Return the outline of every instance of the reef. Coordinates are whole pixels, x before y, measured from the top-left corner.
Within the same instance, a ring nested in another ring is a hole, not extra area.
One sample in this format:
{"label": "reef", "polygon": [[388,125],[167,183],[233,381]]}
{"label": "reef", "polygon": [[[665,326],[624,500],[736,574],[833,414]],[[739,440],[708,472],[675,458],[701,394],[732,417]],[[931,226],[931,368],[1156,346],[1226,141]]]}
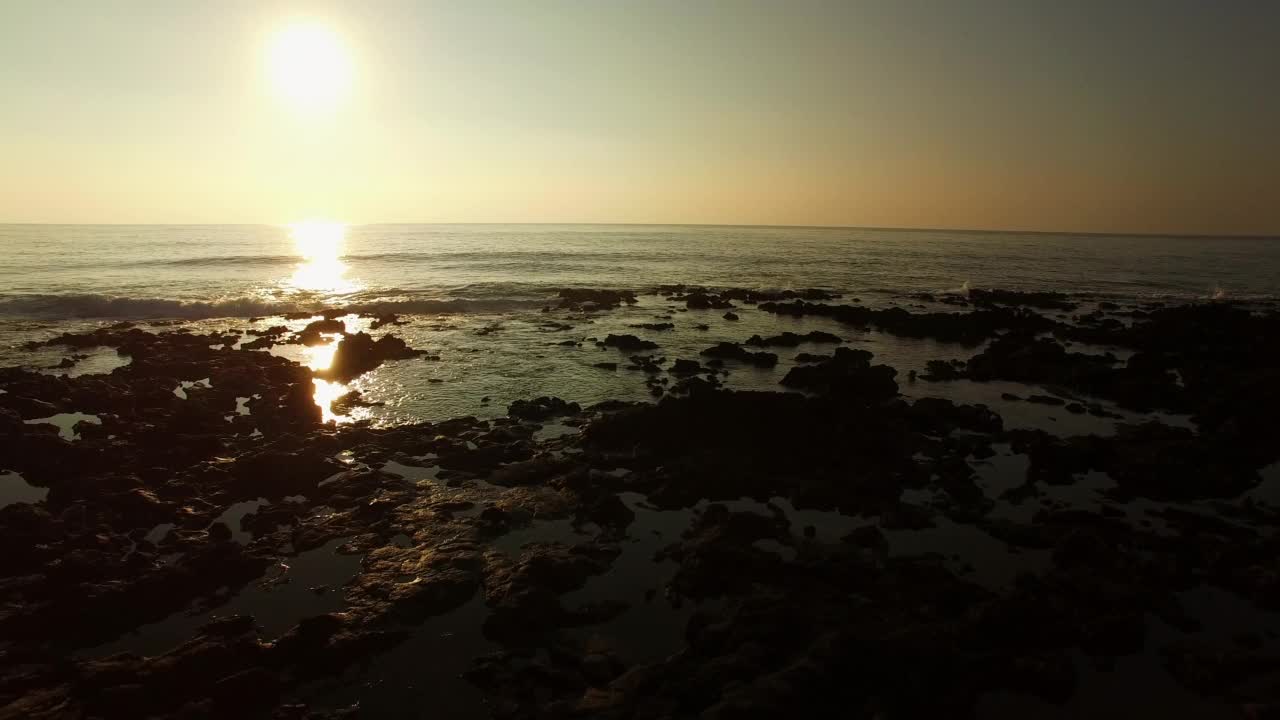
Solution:
{"label": "reef", "polygon": [[[1202,622],[1184,598],[1208,587],[1268,612],[1280,612],[1280,510],[1249,495],[1278,459],[1278,315],[1220,304],[1142,309],[1113,324],[1117,306],[1081,321],[1054,320],[1034,310],[1078,310],[1079,299],[1041,293],[970,293],[971,312],[919,312],[834,303],[828,291],[755,291],[666,286],[660,296],[691,309],[740,308],[952,343],[969,358],[931,362],[909,396],[895,368],[822,329],[717,343],[694,359],[631,355],[630,365],[660,400],[586,404],[547,395],[516,400],[500,416],[390,425],[326,423],[313,398],[316,378],[352,379],[390,362],[424,356],[393,335],[348,334],[338,315],[309,322],[293,339],[339,333],[332,367],[318,371],[254,348],[285,341],[284,325],[252,334],[111,326],[31,344],[68,350],[109,347],[132,361],[106,374],[57,375],[31,368],[0,368],[0,468],[47,492],[43,500],[0,507],[0,718],[288,718],[482,716],[513,718],[970,717],[993,692],[1063,703],[1085,682],[1079,656],[1101,667],[1147,651],[1188,696],[1272,713],[1280,702],[1278,637],[1264,627],[1226,647],[1196,644]],[[1021,410],[1050,409],[1114,425],[1110,434],[1058,434],[1012,424],[992,406],[918,394],[953,383],[1029,385],[1002,400]],[[459,682],[428,698],[379,681],[382,658],[468,632],[472,644],[410,657],[422,683]],[[746,348],[795,347],[808,342],[839,345],[828,355],[799,353],[774,390],[727,390],[723,374],[778,366],[777,354]],[[601,311],[637,301],[624,291],[564,290],[558,312]],[[988,555],[909,551],[928,532],[980,538]],[[990,460],[1025,459],[1016,484],[996,488],[985,475]],[[71,440],[43,420],[62,413],[92,414]],[[1055,493],[1106,477],[1091,503],[1066,504]],[[318,558],[345,571],[309,588],[300,569]],[[610,334],[600,344],[629,354],[658,347],[635,336]],[[131,642],[174,624],[187,629],[143,652]],[[1119,411],[1179,413],[1184,425],[1150,414],[1139,422]],[[375,402],[354,391],[338,400],[348,410]],[[432,670],[424,663],[455,657],[458,670]]]}

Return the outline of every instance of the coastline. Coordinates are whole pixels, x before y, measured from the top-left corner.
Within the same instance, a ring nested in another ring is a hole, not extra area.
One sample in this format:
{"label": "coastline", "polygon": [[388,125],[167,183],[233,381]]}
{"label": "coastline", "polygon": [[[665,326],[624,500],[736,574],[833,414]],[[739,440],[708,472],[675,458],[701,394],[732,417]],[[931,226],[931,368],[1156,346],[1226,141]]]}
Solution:
{"label": "coastline", "polygon": [[[1183,713],[1280,699],[1249,683],[1277,668],[1277,507],[1251,495],[1275,478],[1280,318],[1222,303],[1123,306],[1046,292],[974,291],[965,298],[919,298],[921,308],[869,308],[819,290],[778,293],[668,286],[649,299],[621,290],[567,291],[544,313],[541,352],[594,353],[582,371],[617,375],[634,390],[622,400],[542,397],[537,390],[484,402],[489,412],[433,422],[372,423],[358,411],[378,394],[332,396],[318,407],[315,381],[345,381],[376,371],[425,372],[436,348],[391,340],[438,317],[329,314],[236,321],[215,332],[125,323],[33,342],[29,352],[58,351],[75,367],[95,351],[129,359],[109,372],[59,376],[15,368],[0,369],[4,469],[47,496],[0,509],[0,534],[19,549],[6,556],[5,664],[20,671],[0,689],[0,717],[133,716],[152,714],[337,717],[355,700],[369,717],[432,700],[424,687],[457,695],[457,717],[659,717],[667,714],[820,713],[855,696],[869,715],[970,714],[997,701],[1072,703],[1087,676],[1078,656],[1098,667],[1141,656],[1172,679],[1169,703]],[[1230,613],[1192,614],[1186,596],[1209,589],[1244,603],[1273,625],[1220,638],[1210,631]],[[895,370],[870,348],[874,336],[925,340],[953,358]],[[701,349],[668,352],[664,324],[707,325]],[[452,661],[417,676],[384,659],[414,647]],[[653,302],[654,318],[608,334],[588,326]],[[972,404],[948,399],[949,388],[998,388],[999,402]],[[1047,422],[1004,419],[1053,413],[1094,432],[1049,433]],[[795,332],[743,333],[760,319],[793,323]],[[326,363],[270,354],[331,347]],[[96,417],[64,428],[38,421],[72,412]],[[263,617],[218,617],[226,607]]]}

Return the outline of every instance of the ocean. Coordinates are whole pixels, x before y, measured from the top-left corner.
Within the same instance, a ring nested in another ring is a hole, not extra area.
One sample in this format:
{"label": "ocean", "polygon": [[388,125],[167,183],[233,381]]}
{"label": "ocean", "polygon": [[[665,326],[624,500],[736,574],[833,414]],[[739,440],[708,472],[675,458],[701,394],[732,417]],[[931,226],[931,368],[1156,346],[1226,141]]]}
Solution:
{"label": "ocean", "polygon": [[[371,320],[355,314],[395,312],[411,322],[385,329],[438,356],[441,361],[392,363],[345,386],[318,382],[317,398],[329,419],[389,424],[463,416],[495,417],[514,401],[549,394],[580,402],[652,399],[646,387],[628,373],[602,372],[595,363],[618,358],[591,342],[610,333],[635,333],[658,341],[670,357],[695,357],[710,344],[790,331],[848,332],[833,320],[742,311],[740,321],[724,322],[719,311],[678,311],[673,328],[660,332],[636,330],[636,325],[671,320],[674,309],[655,293],[659,285],[676,283],[760,289],[825,288],[866,306],[955,311],[937,300],[975,288],[1057,291],[1076,296],[1085,304],[1204,300],[1223,297],[1266,305],[1280,288],[1280,242],[1258,238],[1204,238],[779,227],[584,225],[373,225],[348,227],[315,223],[292,226],[0,226],[6,257],[0,271],[0,363],[71,374],[108,372],[124,360],[107,347],[63,369],[55,349],[27,352],[22,343],[126,320],[161,329],[178,320],[199,331],[244,331],[281,325],[300,330],[307,320],[283,320],[282,314],[348,308],[347,331],[368,330]],[[927,387],[928,394],[1001,407],[1012,424],[1091,433],[1107,429],[1094,418],[1038,412],[1000,402],[1001,383],[945,383]],[[620,288],[638,291],[640,303],[557,327],[542,311],[563,287]],[[905,375],[934,359],[968,358],[974,348],[872,332],[858,342]],[[750,369],[725,379],[730,388],[775,390],[789,363],[773,369]],[[328,362],[329,346],[276,345],[269,351],[318,368]],[[330,400],[354,388],[381,406],[356,408],[346,416],[327,411]]]}
{"label": "ocean", "polygon": [[[954,313],[935,327],[954,327],[979,303],[973,289],[1063,292],[1034,311],[1067,327],[1128,326],[1187,302],[1229,317],[1227,302],[1275,310],[1280,282],[1280,240],[770,227],[525,225],[386,225],[346,227],[314,223],[295,226],[0,226],[0,368],[19,366],[42,374],[8,371],[0,406],[19,408],[25,425],[47,426],[41,452],[0,456],[0,508],[14,518],[37,517],[26,505],[47,505],[49,553],[91,545],[119,574],[112,587],[182,572],[222,526],[221,552],[273,558],[263,576],[157,608],[130,628],[73,647],[80,661],[128,652],[151,657],[180,646],[210,620],[251,613],[269,640],[324,612],[372,612],[352,600],[362,587],[416,586],[443,562],[475,574],[466,601],[409,622],[407,640],[325,683],[289,691],[322,710],[357,703],[373,717],[488,717],[493,693],[461,675],[491,662],[503,641],[490,633],[495,589],[515,561],[550,546],[606,547],[612,560],[572,592],[554,591],[566,608],[613,606],[619,614],[565,630],[562,639],[614,652],[632,666],[677,662],[704,618],[733,610],[736,595],[683,598],[677,581],[698,572],[715,588],[743,568],[790,591],[820,574],[845,597],[851,565],[834,559],[873,535],[877,571],[915,578],[880,585],[867,574],[868,591],[933,609],[938,567],[967,584],[961,596],[990,608],[1045,576],[1052,608],[1061,596],[1106,616],[1091,638],[1142,637],[1105,671],[1074,648],[1049,669],[1073,694],[1061,708],[1010,690],[982,694],[976,717],[1097,716],[1137,707],[1163,717],[1235,717],[1226,702],[1193,694],[1172,682],[1159,648],[1189,638],[1231,648],[1247,632],[1275,653],[1280,617],[1205,579],[1228,546],[1252,564],[1277,557],[1251,530],[1201,543],[1201,536],[1280,505],[1280,463],[1269,460],[1239,497],[1188,502],[1116,492],[1151,472],[1175,488],[1218,473],[1193,412],[1140,411],[1114,394],[1093,396],[1059,374],[994,378],[929,378],[938,363],[979,357],[994,340],[986,333],[962,343],[814,314],[795,318],[736,294],[732,308],[706,308],[661,288],[676,284],[767,290],[821,288],[842,296],[825,302],[904,310],[882,316]],[[146,346],[26,345],[64,333],[102,328],[198,333],[213,358],[279,365],[232,349],[254,348],[321,370],[330,367],[341,333],[328,331],[313,345],[296,336],[325,310],[347,332],[397,336],[426,355],[394,360],[345,382],[300,374],[327,424],[298,436],[272,427],[272,399],[242,388],[216,364],[149,364]],[[794,370],[832,365],[844,350],[866,351],[895,370],[887,398],[861,409],[859,390],[793,411],[772,393],[706,393],[748,410],[718,416],[670,459],[638,452],[648,437],[680,432],[680,414],[696,407],[677,359],[730,390],[799,391],[780,382]],[[537,456],[500,467],[577,467],[592,487],[619,487],[613,511],[627,518],[620,529],[603,529],[562,479],[509,487],[484,472],[458,474],[450,461],[503,449],[514,436]],[[209,467],[275,456],[283,448],[328,463],[301,495],[250,483],[208,481]],[[1121,522],[1132,521],[1132,541],[1099,541],[1113,585],[1087,584],[1078,601],[1057,547]],[[105,491],[134,476],[162,477],[165,506],[153,516],[110,515],[115,535],[82,521],[83,510],[128,494]],[[630,411],[672,412],[600,450],[590,443],[610,400],[657,402]],[[1191,358],[1210,357],[1210,377],[1264,377],[1268,331],[1248,331],[1264,351],[1212,354],[1191,340]],[[1137,607],[1132,577],[1158,583],[1159,608],[1184,608],[1200,627],[1192,635]],[[1135,349],[1060,338],[1074,368],[1093,360],[1122,369]],[[586,412],[516,424],[510,405],[544,395],[578,403]],[[627,289],[637,301],[612,308],[560,306],[561,288]],[[729,532],[701,535],[730,512],[769,535],[723,555]],[[734,483],[754,475],[737,454],[786,461],[768,495]],[[1042,474],[1098,446],[1120,476],[1094,469],[1055,479]],[[777,365],[731,360],[720,367],[704,352],[723,342],[744,350],[766,344]],[[706,486],[706,494],[658,502],[639,481],[684,472],[658,491]],[[214,459],[192,469],[185,454],[166,454],[189,438],[213,437]],[[966,418],[998,413],[994,430],[946,416],[948,405],[925,397],[984,407],[959,411]],[[899,453],[928,473],[881,476],[878,463]],[[141,347],[146,397],[129,384],[129,347]],[[598,343],[612,333],[650,342],[640,354]],[[873,505],[882,485],[903,479],[897,506]],[[882,420],[891,431],[883,454],[870,444]],[[1150,369],[1150,358],[1135,371],[1143,381],[1174,382]],[[1019,636],[1035,637],[1036,622],[1008,620]],[[998,620],[972,637],[1003,639]],[[1133,613],[1118,632],[1112,609]],[[809,428],[797,446],[789,423]],[[1176,460],[1143,469],[1176,449]],[[356,390],[360,404],[335,402]],[[1182,567],[1186,583],[1164,578]]]}
{"label": "ocean", "polygon": [[251,316],[336,305],[406,312],[498,312],[537,306],[561,287],[645,288],[674,283],[760,288],[820,287],[873,298],[973,287],[1056,291],[1095,297],[1190,300],[1218,295],[1242,300],[1269,299],[1280,289],[1280,241],[1252,238],[1207,238],[782,227],[579,225],[368,225],[320,230],[328,276],[307,277],[308,252],[289,227],[257,225],[158,226],[92,225],[0,225],[0,319],[142,318]]}

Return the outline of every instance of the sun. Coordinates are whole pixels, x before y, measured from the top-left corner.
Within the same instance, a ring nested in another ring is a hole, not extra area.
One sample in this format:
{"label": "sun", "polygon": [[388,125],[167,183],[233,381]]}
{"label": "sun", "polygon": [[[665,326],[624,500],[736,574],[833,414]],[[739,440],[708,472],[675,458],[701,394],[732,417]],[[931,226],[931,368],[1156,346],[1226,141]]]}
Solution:
{"label": "sun", "polygon": [[340,36],[324,24],[316,22],[296,22],[282,28],[272,36],[267,53],[267,70],[273,90],[277,97],[296,109],[306,112],[335,108],[345,98],[351,88],[352,64],[350,55]]}

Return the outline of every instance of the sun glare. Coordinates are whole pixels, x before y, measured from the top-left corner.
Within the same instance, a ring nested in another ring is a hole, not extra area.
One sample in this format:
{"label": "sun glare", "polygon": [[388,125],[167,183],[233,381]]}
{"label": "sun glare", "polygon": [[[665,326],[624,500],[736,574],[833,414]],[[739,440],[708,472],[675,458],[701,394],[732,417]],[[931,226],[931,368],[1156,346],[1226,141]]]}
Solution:
{"label": "sun glare", "polygon": [[352,70],[350,55],[339,35],[323,24],[312,22],[298,22],[285,27],[272,37],[268,51],[267,67],[273,89],[278,97],[296,109],[306,112],[312,112],[337,106],[345,97],[350,89]]}
{"label": "sun glare", "polygon": [[346,226],[340,223],[316,221],[306,221],[290,225],[290,233],[298,253],[304,261],[296,270],[288,283],[299,290],[337,292],[350,290],[353,285],[343,277],[347,268],[341,261]]}

